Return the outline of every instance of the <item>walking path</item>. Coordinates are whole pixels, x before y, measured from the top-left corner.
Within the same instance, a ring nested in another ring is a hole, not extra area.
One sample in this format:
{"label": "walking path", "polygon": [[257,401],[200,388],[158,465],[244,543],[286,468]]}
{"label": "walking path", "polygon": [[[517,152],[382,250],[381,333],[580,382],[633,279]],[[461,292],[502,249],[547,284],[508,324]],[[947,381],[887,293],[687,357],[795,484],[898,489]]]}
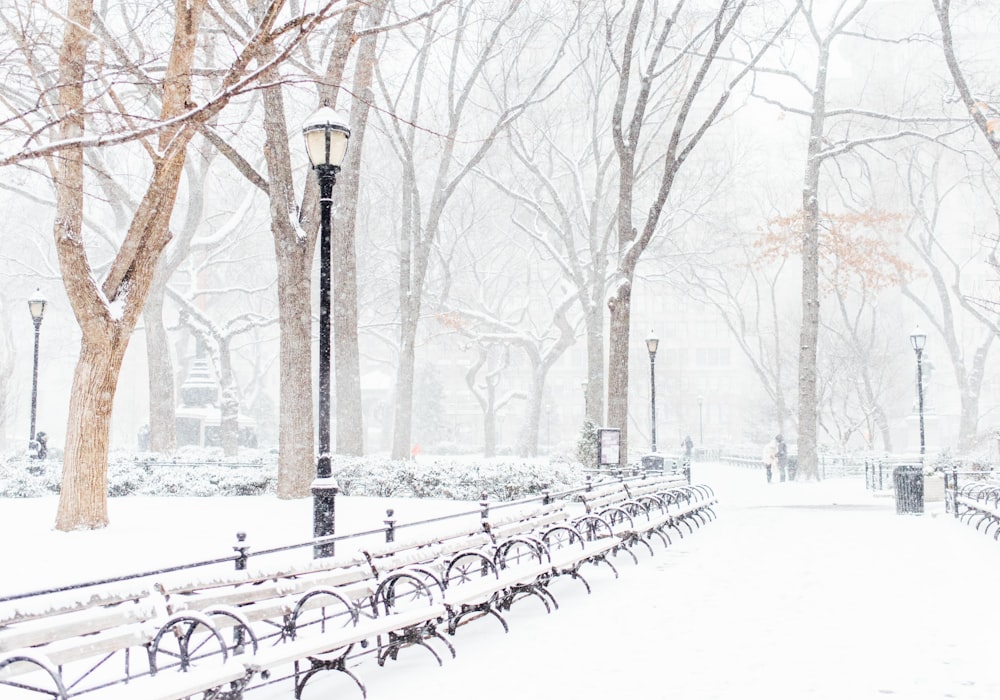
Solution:
{"label": "walking path", "polygon": [[[489,618],[459,629],[455,644],[459,654],[439,668],[423,649],[405,649],[391,669],[364,669],[370,699],[415,698],[497,700],[566,698],[604,700],[615,697],[682,700],[766,698],[776,700],[898,698],[902,700],[996,698],[1000,692],[1000,665],[995,654],[1000,612],[995,593],[1000,571],[1000,544],[945,515],[939,502],[921,516],[896,516],[892,499],[865,493],[862,480],[765,484],[762,471],[697,464],[694,479],[712,484],[720,500],[719,519],[665,550],[658,544],[655,557],[642,556],[639,567],[619,558],[620,580],[596,569],[590,578],[594,591],[589,597],[576,581],[557,580],[560,609],[546,616],[535,600],[521,601],[512,612],[508,636]],[[321,698],[324,683],[318,682],[305,695]],[[327,688],[344,681],[329,678]]]}

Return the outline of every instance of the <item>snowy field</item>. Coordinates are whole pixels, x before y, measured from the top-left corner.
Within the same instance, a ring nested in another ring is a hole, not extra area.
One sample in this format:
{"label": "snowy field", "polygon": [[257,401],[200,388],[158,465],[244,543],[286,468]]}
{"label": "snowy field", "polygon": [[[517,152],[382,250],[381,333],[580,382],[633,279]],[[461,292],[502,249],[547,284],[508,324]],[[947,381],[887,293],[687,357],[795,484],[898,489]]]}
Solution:
{"label": "snowy field", "polygon": [[[694,480],[712,484],[720,501],[719,518],[667,549],[655,543],[655,557],[639,552],[640,565],[618,558],[619,580],[606,567],[585,569],[594,592],[588,596],[580,582],[560,579],[551,585],[561,607],[548,616],[536,599],[521,600],[509,614],[509,635],[490,617],[463,626],[453,640],[458,656],[439,667],[423,648],[403,649],[398,660],[379,669],[369,656],[355,670],[367,685],[370,700],[475,698],[479,700],[634,697],[679,700],[767,698],[772,700],[983,699],[1000,696],[1000,667],[995,658],[1000,615],[994,592],[1000,577],[1000,544],[945,515],[940,503],[931,503],[923,516],[896,516],[892,499],[865,493],[863,480],[764,484],[762,471],[696,464]],[[246,530],[254,548],[307,539],[312,527],[310,501],[284,502],[264,497],[220,499],[158,499],[133,497],[112,502],[113,526],[104,532],[63,534],[50,531],[55,499],[0,500],[0,555],[4,563],[0,586],[4,593],[230,553],[236,530]],[[381,528],[387,506],[396,508],[400,522],[473,509],[476,504],[358,498],[338,499],[338,532]],[[303,698],[361,698],[358,689],[339,673],[312,680]],[[291,699],[290,686],[255,693],[260,700]]]}

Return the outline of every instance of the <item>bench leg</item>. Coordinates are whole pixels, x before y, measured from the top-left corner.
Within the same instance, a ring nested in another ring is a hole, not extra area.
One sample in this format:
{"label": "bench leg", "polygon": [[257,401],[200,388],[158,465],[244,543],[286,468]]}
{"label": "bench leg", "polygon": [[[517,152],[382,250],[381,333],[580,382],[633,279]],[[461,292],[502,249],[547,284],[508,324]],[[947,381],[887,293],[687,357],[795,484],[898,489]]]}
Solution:
{"label": "bench leg", "polygon": [[0,686],[5,686],[15,687],[45,694],[57,700],[66,700],[69,696],[57,669],[40,661],[35,656],[14,654],[3,659],[0,663],[0,669],[15,663],[25,663],[35,665],[43,671],[52,679],[55,691],[45,689],[31,685],[26,685],[10,681],[0,682]]}
{"label": "bench leg", "polygon": [[650,539],[655,535],[660,539],[663,544],[665,548],[670,546],[672,543],[669,538],[661,529],[657,528],[652,530],[648,533],[647,538]]}
{"label": "bench leg", "polygon": [[510,610],[511,606],[519,596],[533,595],[541,600],[548,613],[552,612],[553,608],[558,609],[558,604],[554,596],[542,585],[537,583],[516,586],[510,589],[500,602],[500,609]]}
{"label": "bench leg", "polygon": [[499,614],[495,608],[497,604],[495,597],[489,601],[474,605],[470,605],[462,604],[459,612],[455,614],[453,610],[449,610],[449,620],[448,631],[449,635],[455,635],[458,627],[460,626],[462,618],[474,613],[480,613],[475,619],[487,615],[492,615],[500,622],[504,629],[505,633],[509,633],[509,626],[505,619]]}
{"label": "bench leg", "polygon": [[313,676],[322,671],[333,670],[343,673],[352,679],[362,692],[363,699],[367,697],[367,692],[366,688],[359,678],[346,667],[346,658],[354,645],[350,645],[339,657],[332,659],[325,659],[313,657],[308,657],[310,668],[301,675],[299,671],[299,662],[295,662],[295,680],[294,697],[299,700],[307,683]]}
{"label": "bench leg", "polygon": [[377,660],[379,666],[383,666],[388,658],[395,660],[398,656],[398,651],[405,646],[417,645],[425,648],[433,655],[440,665],[444,665],[439,655],[427,642],[428,638],[433,637],[441,640],[446,646],[454,659],[456,655],[454,647],[436,629],[433,622],[429,622],[405,628],[397,632],[389,632],[387,645],[380,645]]}
{"label": "bench leg", "polygon": [[[574,567],[560,571],[560,575],[569,575],[574,579],[581,581],[585,587],[588,594],[592,592],[589,583],[579,572],[579,568],[583,562],[580,562]],[[617,571],[615,571],[616,576],[617,578]],[[613,565],[612,568],[614,570]]]}
{"label": "bench leg", "polygon": [[[587,561],[595,564],[596,565],[602,563],[607,564],[612,570],[617,580],[619,577],[619,573],[617,569],[604,553],[589,558]],[[613,551],[617,551],[616,547]]]}
{"label": "bench leg", "polygon": [[237,681],[233,681],[228,689],[217,688],[212,690],[205,690],[202,700],[243,700],[244,696],[244,691],[249,684],[253,676],[253,671],[247,671],[246,675],[241,679]]}

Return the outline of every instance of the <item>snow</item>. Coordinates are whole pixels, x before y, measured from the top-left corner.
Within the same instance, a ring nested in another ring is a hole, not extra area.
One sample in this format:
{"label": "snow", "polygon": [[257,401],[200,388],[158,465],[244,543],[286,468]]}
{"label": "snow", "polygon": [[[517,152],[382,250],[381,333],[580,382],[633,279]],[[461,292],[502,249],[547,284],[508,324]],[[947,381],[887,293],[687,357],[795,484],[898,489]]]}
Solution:
{"label": "snow", "polygon": [[[380,669],[369,655],[354,670],[366,684],[370,700],[474,697],[478,700],[627,697],[688,700],[737,698],[860,700],[893,697],[908,700],[995,698],[1000,691],[1000,666],[995,662],[996,630],[1000,628],[1000,607],[991,596],[1000,575],[998,543],[944,513],[941,502],[930,502],[924,515],[896,515],[892,498],[865,492],[863,478],[812,483],[765,483],[762,470],[696,463],[693,479],[714,486],[719,518],[666,548],[654,541],[655,556],[636,548],[639,564],[617,557],[618,580],[607,566],[583,569],[594,592],[588,596],[582,584],[565,577],[551,584],[560,608],[547,615],[538,599],[520,600],[506,616],[509,635],[490,617],[463,626],[451,640],[458,654],[439,667],[426,649],[407,648]],[[272,497],[182,498],[126,497],[111,501],[111,528],[98,532],[55,533],[49,530],[56,502],[52,498],[0,500],[0,525],[8,535],[0,543],[4,565],[0,594],[187,560],[227,556],[233,549],[236,530],[245,530],[252,549],[309,539],[312,501],[280,501]],[[445,512],[475,511],[475,503],[338,497],[337,532],[381,529],[387,507],[394,507],[399,524]],[[332,673],[312,679],[302,698],[361,696],[347,676]],[[292,697],[287,684],[252,694],[261,700]],[[441,654],[445,646],[429,641]],[[350,554],[341,544],[338,557]]]}

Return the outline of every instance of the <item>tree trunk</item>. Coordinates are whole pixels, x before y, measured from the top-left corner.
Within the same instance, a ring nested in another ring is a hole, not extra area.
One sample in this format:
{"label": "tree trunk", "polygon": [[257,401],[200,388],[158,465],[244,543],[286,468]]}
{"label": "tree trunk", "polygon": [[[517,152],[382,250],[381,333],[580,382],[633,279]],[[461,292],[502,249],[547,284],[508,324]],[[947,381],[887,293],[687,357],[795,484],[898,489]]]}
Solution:
{"label": "tree trunk", "polygon": [[596,426],[604,425],[604,308],[602,304],[596,303],[590,307],[586,317],[587,375],[584,401],[586,414],[585,420],[589,420]]}
{"label": "tree trunk", "polygon": [[118,377],[127,344],[128,335],[114,339],[117,334],[110,328],[108,333],[97,341],[87,337],[83,338],[72,385],[61,488],[56,520],[56,529],[64,531],[102,528],[108,524],[107,498],[107,460],[112,410]]}
{"label": "tree trunk", "polygon": [[[315,476],[315,456],[311,348],[312,342],[311,271],[318,233],[317,220],[302,222],[302,236],[293,217],[298,209],[292,179],[290,147],[279,72],[276,68],[264,72],[262,79],[269,87],[262,89],[264,112],[265,143],[264,154],[267,165],[270,218],[278,273],[279,343],[279,445],[277,497],[285,499],[304,498],[311,495],[310,487]],[[310,172],[305,188],[318,195],[318,186]],[[255,1],[253,9],[260,14],[263,10],[263,4]],[[317,207],[304,205],[302,211],[317,212]],[[273,55],[273,46],[265,52],[264,61]]]}
{"label": "tree trunk", "polygon": [[619,464],[624,467],[628,461],[627,449],[628,443],[628,383],[629,361],[630,311],[631,279],[620,281],[614,294],[608,297],[608,305],[610,310],[609,347],[607,380],[608,384],[608,403],[607,426],[620,429],[620,445]]}
{"label": "tree trunk", "polygon": [[407,459],[410,455],[410,450],[415,359],[415,338],[417,331],[416,312],[403,296],[401,300],[404,310],[401,331],[399,360],[396,377],[393,434],[393,443],[391,458],[396,460]]}
{"label": "tree trunk", "polygon": [[[339,206],[335,210],[332,246],[334,259],[333,290],[335,302],[333,308],[336,402],[336,453],[361,456],[364,452],[364,427],[358,334],[356,242],[356,224],[364,142],[370,105],[374,98],[371,88],[375,62],[376,34],[362,38],[353,83],[354,94],[358,99],[353,100],[350,119],[351,129],[350,147],[338,183]],[[379,0],[370,6],[369,27],[380,24],[388,0]]]}
{"label": "tree trunk", "polygon": [[279,405],[279,454],[277,495],[280,499],[303,498],[311,495],[310,487],[315,475],[313,397],[311,363],[311,343],[310,264],[313,246],[295,241],[294,230],[283,231],[272,218],[272,226],[278,258],[279,336],[279,372],[280,382]]}
{"label": "tree trunk", "polygon": [[176,450],[176,402],[174,370],[170,355],[168,334],[163,322],[163,288],[155,288],[155,281],[143,312],[143,317],[146,339],[150,412],[150,451],[170,455]]}
{"label": "tree trunk", "polygon": [[531,387],[529,392],[524,420],[518,440],[517,452],[519,457],[533,457],[538,456],[539,428],[547,370],[543,365],[539,364],[533,368],[531,379]]}
{"label": "tree trunk", "polygon": [[230,341],[226,339],[219,339],[218,345],[220,395],[220,439],[224,456],[230,458],[238,456],[238,441],[239,429],[238,420],[240,405],[238,392],[232,370],[232,361],[230,347]]}
{"label": "tree trunk", "polygon": [[819,46],[806,165],[802,197],[802,262],[800,347],[798,381],[798,456],[797,475],[804,480],[819,479],[817,445],[818,413],[817,382],[818,333],[820,317],[819,260],[819,184],[822,161],[821,156],[826,110],[826,81],[829,56],[829,42],[824,42]]}
{"label": "tree trunk", "polygon": [[487,391],[489,395],[489,404],[483,413],[484,443],[483,454],[485,458],[491,458],[496,456],[497,444],[496,412],[493,403],[493,398],[494,390],[488,387]]}

